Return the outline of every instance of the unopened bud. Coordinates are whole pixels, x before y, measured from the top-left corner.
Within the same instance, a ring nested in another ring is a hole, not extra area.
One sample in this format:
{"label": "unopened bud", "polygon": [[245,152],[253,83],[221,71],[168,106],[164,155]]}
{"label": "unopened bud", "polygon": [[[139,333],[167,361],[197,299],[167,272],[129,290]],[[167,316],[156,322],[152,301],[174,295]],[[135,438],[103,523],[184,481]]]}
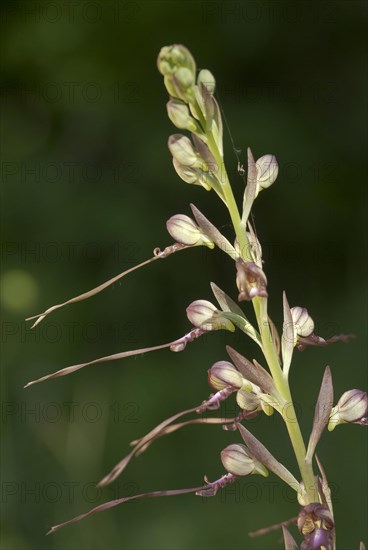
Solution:
{"label": "unopened bud", "polygon": [[182,214],[178,214],[173,216],[167,221],[166,226],[169,233],[176,242],[189,246],[196,246],[205,245],[212,249],[215,247],[214,242],[208,237],[202,231],[190,217]]}
{"label": "unopened bud", "polygon": [[338,424],[349,423],[354,423],[362,425],[368,425],[368,396],[366,392],[357,389],[353,389],[344,393],[340,398],[336,406],[332,409],[328,426],[329,431],[332,431]]}
{"label": "unopened bud", "polygon": [[187,68],[195,75],[196,67],[194,59],[189,50],[184,46],[180,44],[174,44],[174,45],[162,47],[160,51],[157,62],[158,68],[161,74],[165,76],[174,74],[179,69],[183,67]]}
{"label": "unopened bud", "polygon": [[208,379],[209,383],[213,388],[217,390],[221,390],[228,386],[232,387],[236,389],[240,389],[243,385],[244,381],[241,375],[234,366],[230,362],[224,361],[217,361],[208,371]]}
{"label": "unopened bud", "polygon": [[168,92],[173,97],[181,99],[187,102],[192,102],[194,98],[194,86],[196,70],[195,62],[188,49],[181,45],[175,45],[162,48],[158,57],[157,63],[159,71],[164,75],[164,82]]}
{"label": "unopened bud", "polygon": [[271,154],[268,154],[261,157],[256,161],[257,177],[257,188],[256,195],[263,189],[267,188],[273,184],[277,177],[278,173],[278,164],[275,156]]}
{"label": "unopened bud", "polygon": [[211,303],[205,300],[198,300],[191,303],[186,310],[189,321],[196,327],[201,328],[206,331],[211,331],[224,329],[233,332],[235,331],[235,327],[231,321],[222,316],[221,312]]}
{"label": "unopened bud", "polygon": [[199,130],[198,124],[195,119],[191,116],[187,105],[182,101],[178,99],[171,99],[167,104],[167,110],[169,118],[177,128],[189,130],[191,132],[198,132]]}
{"label": "unopened bud", "polygon": [[173,164],[176,171],[180,178],[187,183],[192,184],[200,185],[209,191],[212,187],[212,184],[215,184],[213,176],[211,176],[209,172],[204,170],[200,168],[194,168],[180,164],[174,157],[173,160]]}
{"label": "unopened bud", "polygon": [[206,164],[202,158],[195,150],[192,143],[189,138],[183,135],[179,134],[174,134],[169,137],[168,144],[169,149],[173,157],[181,164],[185,166],[189,166],[192,168],[205,168]]}
{"label": "unopened bud", "polygon": [[268,470],[258,461],[249,455],[245,445],[237,444],[231,444],[221,451],[221,457],[222,463],[226,470],[236,476],[245,476],[251,474],[259,474],[268,477]]}
{"label": "unopened bud", "polygon": [[204,85],[208,91],[212,96],[215,92],[215,87],[216,85],[215,78],[212,73],[208,70],[204,69],[199,72],[197,79],[197,86]]}
{"label": "unopened bud", "polygon": [[291,308],[291,313],[295,329],[296,335],[303,337],[308,337],[313,333],[314,329],[314,321],[310,316],[306,308],[303,308],[298,306]]}

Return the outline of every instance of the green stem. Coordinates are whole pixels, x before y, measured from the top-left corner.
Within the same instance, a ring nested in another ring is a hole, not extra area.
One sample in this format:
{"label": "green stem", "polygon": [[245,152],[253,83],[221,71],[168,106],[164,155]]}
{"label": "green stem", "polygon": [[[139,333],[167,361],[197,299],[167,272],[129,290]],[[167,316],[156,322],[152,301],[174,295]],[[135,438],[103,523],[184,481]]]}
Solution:
{"label": "green stem", "polygon": [[[268,321],[267,306],[267,299],[257,297],[252,300],[262,340],[262,348],[266,360],[275,383],[276,388],[287,404],[287,408],[284,407],[282,415],[288,431],[290,439],[297,461],[302,479],[310,502],[317,501],[313,469],[311,463],[306,463],[306,448],[300,428],[292,398],[288,381],[281,368],[278,357],[273,342]],[[223,165],[223,160],[214,141],[212,134],[208,133],[208,145],[220,169],[223,170],[223,179],[221,185],[233,225],[243,258],[246,262],[245,254],[248,247],[248,241],[245,228],[240,216],[238,209],[226,171]]]}
{"label": "green stem", "polygon": [[288,378],[282,371],[276,351],[273,343],[268,321],[267,308],[267,298],[261,298],[257,297],[253,299],[253,303],[261,336],[263,352],[275,383],[276,388],[287,404],[283,407],[282,416],[286,425],[297,461],[302,479],[310,502],[317,501],[313,469],[311,463],[306,463],[306,448],[300,428],[292,398],[289,385]]}

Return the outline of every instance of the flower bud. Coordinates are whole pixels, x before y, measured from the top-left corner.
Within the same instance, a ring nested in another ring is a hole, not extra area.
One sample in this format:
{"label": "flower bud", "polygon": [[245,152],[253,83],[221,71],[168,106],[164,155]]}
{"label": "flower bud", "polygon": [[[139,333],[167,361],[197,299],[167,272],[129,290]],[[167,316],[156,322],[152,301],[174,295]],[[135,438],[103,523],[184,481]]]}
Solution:
{"label": "flower bud", "polygon": [[176,242],[189,246],[205,245],[212,249],[215,247],[214,242],[208,237],[201,230],[190,217],[182,214],[178,214],[173,216],[167,221],[166,226],[169,233]]}
{"label": "flower bud", "polygon": [[259,462],[248,454],[248,450],[245,445],[237,444],[231,444],[221,451],[221,461],[226,470],[236,476],[244,476],[257,473],[267,477],[268,473],[267,469]]}
{"label": "flower bud", "polygon": [[201,84],[205,86],[208,92],[212,95],[215,93],[215,88],[216,84],[215,79],[213,75],[209,70],[205,69],[204,69],[199,72],[197,79],[197,85],[200,87]]}
{"label": "flower bud", "polygon": [[201,328],[206,331],[211,331],[224,329],[233,332],[235,331],[235,327],[231,321],[222,316],[220,310],[219,312],[213,304],[206,300],[198,300],[191,303],[186,310],[189,321],[196,327]]}
{"label": "flower bud", "polygon": [[336,406],[332,409],[328,426],[329,431],[332,431],[338,424],[349,423],[354,423],[363,425],[367,425],[368,421],[367,417],[368,415],[368,396],[366,392],[357,389],[353,389],[344,393],[340,398]]}
{"label": "flower bud", "polygon": [[180,129],[185,129],[191,132],[198,132],[199,128],[197,123],[195,119],[191,116],[187,105],[182,101],[178,99],[171,99],[167,104],[167,110],[169,118],[176,127]]}
{"label": "flower bud", "polygon": [[192,184],[200,185],[208,191],[212,189],[212,183],[214,178],[210,174],[210,173],[200,168],[194,168],[180,164],[174,157],[173,159],[173,163],[175,170],[181,179],[187,183]]}
{"label": "flower bud", "polygon": [[169,137],[168,144],[169,149],[172,155],[180,164],[194,168],[206,168],[207,166],[205,162],[199,154],[195,150],[192,143],[189,138],[183,135],[179,134],[174,134]]}
{"label": "flower bud", "polygon": [[194,59],[190,52],[185,46],[178,44],[174,44],[174,45],[163,47],[160,51],[157,62],[158,68],[161,74],[165,76],[174,74],[179,69],[183,67],[189,69],[195,75],[196,67]]}
{"label": "flower bud", "polygon": [[276,180],[278,173],[278,165],[275,155],[268,154],[261,157],[256,161],[257,179],[257,184],[256,197],[261,190],[269,187]]}
{"label": "flower bud", "polygon": [[303,308],[298,306],[291,308],[291,313],[295,329],[296,335],[303,337],[307,337],[311,335],[314,330],[314,321],[310,316],[306,308]]}
{"label": "flower bud", "polygon": [[248,411],[259,411],[262,409],[261,405],[261,401],[259,397],[256,393],[242,390],[239,390],[236,395],[236,399],[237,403],[241,409]]}
{"label": "flower bud", "polygon": [[240,389],[243,385],[244,381],[241,375],[237,370],[230,362],[224,361],[217,361],[208,371],[208,379],[209,383],[213,388],[217,390],[221,390],[228,386],[232,387],[236,389]]}
{"label": "flower bud", "polygon": [[164,82],[168,92],[173,97],[181,99],[188,103],[194,100],[194,86],[196,70],[195,62],[188,49],[181,45],[175,45],[162,48],[158,57],[157,65],[159,70],[164,76]]}

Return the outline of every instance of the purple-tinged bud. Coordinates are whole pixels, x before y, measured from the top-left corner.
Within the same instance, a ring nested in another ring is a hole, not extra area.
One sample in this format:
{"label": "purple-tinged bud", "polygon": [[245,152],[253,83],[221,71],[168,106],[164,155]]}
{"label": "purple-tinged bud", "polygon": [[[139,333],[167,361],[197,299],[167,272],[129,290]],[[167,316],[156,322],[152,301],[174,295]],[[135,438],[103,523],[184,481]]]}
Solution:
{"label": "purple-tinged bud", "polygon": [[258,159],[256,162],[257,178],[257,184],[256,197],[260,191],[271,186],[276,179],[278,174],[278,164],[275,156],[271,154],[266,154]]}
{"label": "purple-tinged bud", "polygon": [[190,217],[182,214],[178,214],[173,216],[167,221],[166,226],[169,233],[176,242],[189,246],[194,246],[205,245],[212,249],[215,247],[214,242],[208,237],[202,231]]}
{"label": "purple-tinged bud", "polygon": [[353,389],[344,393],[340,398],[336,406],[332,409],[328,426],[328,430],[331,431],[339,424],[348,423],[353,423],[363,425],[368,425],[368,396],[366,392],[357,389]]}
{"label": "purple-tinged bud", "polygon": [[192,143],[190,139],[186,136],[179,134],[174,134],[169,137],[168,142],[168,147],[172,155],[180,164],[194,168],[200,168],[204,169],[208,167],[205,162],[201,156],[196,152]]}
{"label": "purple-tinged bud", "polygon": [[212,190],[212,186],[216,185],[216,181],[209,171],[202,168],[194,168],[190,166],[186,166],[177,161],[174,157],[173,160],[173,164],[176,172],[181,179],[187,183],[191,184],[200,185],[208,191]]}
{"label": "purple-tinged bud", "polygon": [[267,469],[258,461],[249,455],[248,450],[245,445],[239,444],[231,444],[221,451],[221,456],[222,464],[229,473],[238,476],[245,476],[251,474],[259,474],[265,477],[269,474]]}
{"label": "purple-tinged bud", "polygon": [[296,334],[297,336],[306,337],[310,336],[314,330],[314,321],[310,316],[306,308],[303,308],[298,306],[291,308],[291,313],[295,329]]}
{"label": "purple-tinged bud", "polygon": [[186,310],[189,321],[196,327],[201,328],[206,331],[223,330],[235,331],[235,327],[232,322],[225,318],[219,310],[210,302],[206,300],[198,300],[191,303]]}
{"label": "purple-tinged bud", "polygon": [[199,72],[197,79],[197,84],[198,86],[203,85],[205,86],[208,92],[212,95],[215,93],[215,89],[216,85],[215,78],[212,73],[208,70],[204,69]]}
{"label": "purple-tinged bud", "polygon": [[176,127],[180,129],[185,129],[191,132],[199,132],[200,130],[197,122],[190,114],[188,106],[182,101],[178,99],[171,99],[167,104],[167,110],[169,118]]}
{"label": "purple-tinged bud", "polygon": [[217,361],[208,371],[208,379],[209,383],[214,389],[219,390],[229,386],[236,389],[240,389],[245,382],[241,375],[234,366],[230,362],[224,361]]}

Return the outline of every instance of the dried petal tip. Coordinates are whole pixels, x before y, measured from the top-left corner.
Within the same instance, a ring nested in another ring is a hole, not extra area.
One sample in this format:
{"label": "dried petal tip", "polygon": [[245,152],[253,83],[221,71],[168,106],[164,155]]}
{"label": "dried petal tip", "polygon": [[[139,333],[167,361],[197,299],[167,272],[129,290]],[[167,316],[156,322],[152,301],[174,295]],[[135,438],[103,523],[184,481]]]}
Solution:
{"label": "dried petal tip", "polygon": [[208,371],[208,379],[209,383],[213,388],[217,390],[221,390],[229,386],[235,389],[239,389],[244,385],[245,381],[237,370],[230,362],[224,361],[217,361]]}
{"label": "dried petal tip", "polygon": [[257,182],[256,197],[262,189],[267,188],[273,184],[277,177],[278,173],[278,164],[275,156],[271,154],[266,154],[258,159],[256,162],[257,178]]}
{"label": "dried petal tip", "polygon": [[212,249],[215,247],[214,242],[208,237],[202,231],[189,216],[178,214],[173,216],[167,221],[166,226],[169,233],[176,242],[189,246],[196,246],[205,245]]}
{"label": "dried petal tip", "polygon": [[186,310],[189,321],[196,327],[201,328],[206,331],[223,330],[235,331],[235,327],[232,322],[225,318],[217,309],[213,304],[206,300],[198,300],[191,303]]}
{"label": "dried petal tip", "polygon": [[267,477],[269,474],[268,470],[258,461],[249,455],[249,452],[245,445],[237,444],[231,444],[221,451],[221,458],[223,465],[228,472],[238,476],[245,476],[251,474],[259,474]]}
{"label": "dried petal tip", "polygon": [[306,308],[300,307],[299,306],[291,308],[291,313],[294,325],[296,336],[307,337],[313,333],[314,329],[314,321],[310,316]]}
{"label": "dried petal tip", "polygon": [[239,292],[238,301],[252,300],[255,296],[268,297],[267,288],[267,279],[265,274],[261,268],[252,262],[245,262],[239,258],[236,262],[236,267],[237,271],[236,282]]}
{"label": "dried petal tip", "polygon": [[338,424],[349,423],[364,425],[368,425],[368,396],[366,392],[357,389],[353,389],[344,393],[339,400],[336,406],[332,409],[328,426],[329,431],[332,431]]}

